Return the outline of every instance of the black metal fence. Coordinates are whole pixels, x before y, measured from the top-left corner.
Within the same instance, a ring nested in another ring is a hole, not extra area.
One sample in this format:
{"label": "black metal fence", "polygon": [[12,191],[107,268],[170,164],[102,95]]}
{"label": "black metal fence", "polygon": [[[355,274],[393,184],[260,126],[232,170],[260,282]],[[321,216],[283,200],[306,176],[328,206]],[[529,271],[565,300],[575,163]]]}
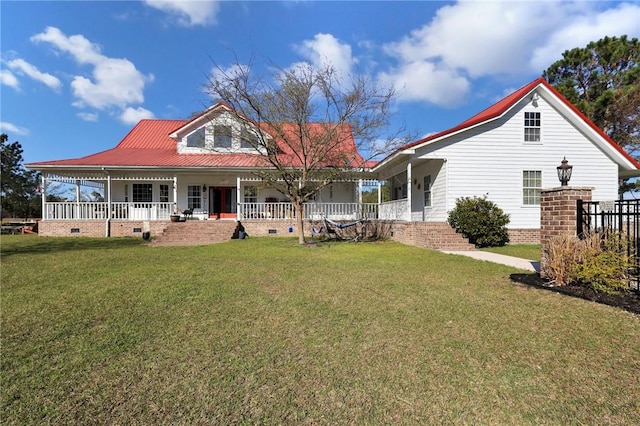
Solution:
{"label": "black metal fence", "polygon": [[628,237],[627,255],[631,257],[632,267],[630,271],[631,282],[630,286],[636,290],[640,290],[640,200],[592,201],[577,200],[577,234],[580,238],[591,232],[616,231]]}

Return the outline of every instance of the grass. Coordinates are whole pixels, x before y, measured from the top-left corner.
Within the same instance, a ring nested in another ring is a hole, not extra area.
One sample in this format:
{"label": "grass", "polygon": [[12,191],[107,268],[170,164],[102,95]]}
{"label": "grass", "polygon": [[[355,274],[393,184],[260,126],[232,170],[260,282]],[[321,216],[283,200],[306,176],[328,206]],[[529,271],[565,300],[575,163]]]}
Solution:
{"label": "grass", "polygon": [[512,256],[535,261],[540,261],[541,253],[541,249],[539,244],[517,244],[515,245],[507,245],[500,247],[494,247],[482,248],[481,250],[505,255]]}
{"label": "grass", "polygon": [[148,247],[139,240],[54,239],[23,236],[1,236],[2,298],[1,418],[3,424],[299,424],[640,424],[640,319],[624,311],[510,283],[509,275],[517,271],[508,267],[393,243],[325,243],[302,247],[289,238],[254,238],[201,247]]}

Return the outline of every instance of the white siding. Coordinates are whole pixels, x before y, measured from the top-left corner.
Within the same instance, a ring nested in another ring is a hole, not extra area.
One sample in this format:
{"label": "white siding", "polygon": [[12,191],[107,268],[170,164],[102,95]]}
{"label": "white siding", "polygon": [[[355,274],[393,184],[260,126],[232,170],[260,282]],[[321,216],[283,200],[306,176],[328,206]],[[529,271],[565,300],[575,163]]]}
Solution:
{"label": "white siding", "polygon": [[[539,207],[522,205],[522,170],[540,170],[542,174],[542,188],[559,186],[556,169],[564,156],[574,167],[570,185],[594,187],[593,199],[615,199],[617,195],[617,166],[598,148],[577,129],[567,121],[552,107],[542,99],[534,106],[525,98],[502,118],[418,149],[413,160],[434,158],[447,160],[434,183],[434,194],[446,185],[448,190],[446,200],[439,202],[430,218],[446,219],[446,212],[453,208],[458,197],[485,195],[511,216],[511,228],[539,228]],[[524,111],[541,111],[541,143],[524,143]],[[417,209],[418,205],[414,204],[412,211]]]}

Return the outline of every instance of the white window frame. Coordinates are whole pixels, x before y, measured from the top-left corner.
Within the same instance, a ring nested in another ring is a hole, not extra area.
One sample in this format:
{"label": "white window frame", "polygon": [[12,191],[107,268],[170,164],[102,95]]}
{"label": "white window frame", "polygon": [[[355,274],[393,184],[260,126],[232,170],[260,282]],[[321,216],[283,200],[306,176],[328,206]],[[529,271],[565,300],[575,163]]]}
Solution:
{"label": "white window frame", "polygon": [[536,170],[523,170],[522,177],[522,202],[524,206],[540,206],[540,191],[542,187],[542,171]]}
{"label": "white window frame", "polygon": [[202,209],[202,187],[199,185],[187,185],[187,209]]}
{"label": "white window frame", "polygon": [[133,183],[132,190],[132,201],[135,203],[149,203],[153,202],[153,185],[150,183]]}
{"label": "white window frame", "polygon": [[197,129],[193,132],[186,136],[186,146],[189,148],[206,148],[206,131],[204,127]]}
{"label": "white window frame", "polygon": [[423,205],[425,207],[432,207],[432,182],[431,175],[425,175],[423,178],[423,194],[424,192]]}
{"label": "white window frame", "polygon": [[243,193],[243,197],[244,203],[257,203],[258,199],[258,190],[257,186],[253,185],[245,185]]}
{"label": "white window frame", "polygon": [[[231,125],[225,124],[215,124],[213,127],[213,141],[214,147],[219,148],[231,149],[233,146],[233,130]],[[228,137],[228,143],[226,142]]]}
{"label": "white window frame", "polygon": [[160,184],[159,187],[159,202],[169,202],[169,185],[167,184]]}
{"label": "white window frame", "polygon": [[541,113],[534,111],[524,111],[524,134],[523,139],[525,143],[529,143],[538,144],[542,142],[541,125]]}

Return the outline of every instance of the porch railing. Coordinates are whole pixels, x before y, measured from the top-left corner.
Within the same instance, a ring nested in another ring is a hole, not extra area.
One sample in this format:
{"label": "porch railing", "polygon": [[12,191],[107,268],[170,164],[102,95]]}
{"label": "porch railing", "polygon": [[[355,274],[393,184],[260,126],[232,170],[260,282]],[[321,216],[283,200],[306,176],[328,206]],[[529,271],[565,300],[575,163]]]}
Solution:
{"label": "porch railing", "polygon": [[[151,203],[111,202],[110,216],[107,202],[46,202],[43,220],[104,220],[108,218],[120,220],[168,220],[173,210],[173,203]],[[407,220],[410,213],[406,199],[384,203],[380,205],[373,203],[305,203],[305,220],[319,220],[323,218],[334,220],[380,219],[391,220]],[[295,212],[291,203],[285,202],[268,202],[266,203],[238,203],[238,210],[240,219],[283,220],[295,218]]]}
{"label": "porch railing", "polygon": [[255,219],[276,220],[280,220],[292,218],[295,216],[292,204],[285,202],[270,202],[266,203],[239,203],[238,208],[241,219]]}
{"label": "porch railing", "polygon": [[[106,220],[109,216],[109,207],[107,202],[46,202],[43,220]],[[168,220],[173,208],[173,203],[143,203],[121,202],[113,202],[111,205],[111,218],[125,220]]]}
{"label": "porch railing", "polygon": [[386,220],[394,220],[409,221],[411,213],[408,203],[408,199],[401,199],[382,203],[380,206],[380,210],[379,219]]}
{"label": "porch railing", "polygon": [[[376,219],[378,214],[378,205],[373,203],[306,203],[304,208],[305,216],[304,218],[310,220],[319,220],[323,218],[328,218],[334,220],[355,220],[365,218]],[[291,203],[285,202],[276,202],[272,203],[239,203],[240,218],[247,219],[284,220],[294,218],[296,214]]]}
{"label": "porch railing", "polygon": [[315,220],[319,220],[323,218],[327,218],[333,220],[347,220],[370,219],[377,219],[378,215],[378,205],[373,203],[305,203],[305,219]]}

